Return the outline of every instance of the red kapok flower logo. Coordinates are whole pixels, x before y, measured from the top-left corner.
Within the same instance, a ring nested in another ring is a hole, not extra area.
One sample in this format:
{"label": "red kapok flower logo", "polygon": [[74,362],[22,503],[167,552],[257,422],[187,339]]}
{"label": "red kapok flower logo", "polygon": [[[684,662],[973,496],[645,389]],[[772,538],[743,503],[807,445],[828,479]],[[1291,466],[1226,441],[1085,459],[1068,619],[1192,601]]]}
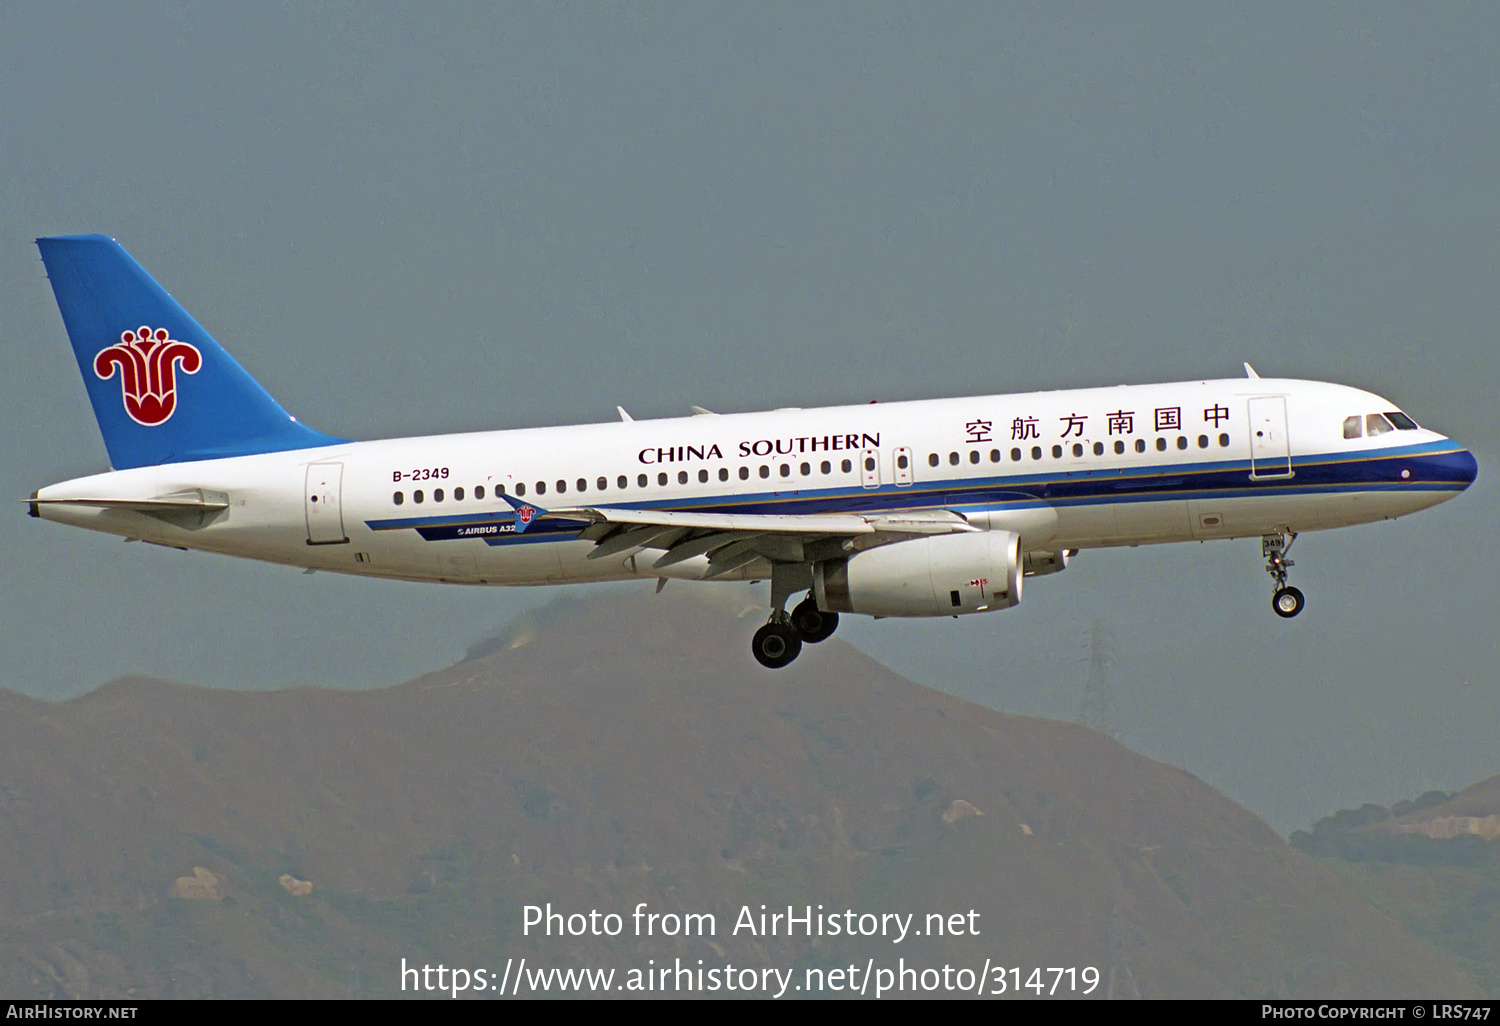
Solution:
{"label": "red kapok flower logo", "polygon": [[129,417],[143,426],[157,426],[166,422],[173,414],[176,404],[175,371],[178,365],[188,374],[196,373],[202,365],[201,351],[190,344],[171,339],[167,329],[142,327],[134,331],[128,330],[122,333],[120,342],[99,352],[94,361],[94,370],[99,378],[106,380],[113,376],[117,366],[120,370],[124,405]]}

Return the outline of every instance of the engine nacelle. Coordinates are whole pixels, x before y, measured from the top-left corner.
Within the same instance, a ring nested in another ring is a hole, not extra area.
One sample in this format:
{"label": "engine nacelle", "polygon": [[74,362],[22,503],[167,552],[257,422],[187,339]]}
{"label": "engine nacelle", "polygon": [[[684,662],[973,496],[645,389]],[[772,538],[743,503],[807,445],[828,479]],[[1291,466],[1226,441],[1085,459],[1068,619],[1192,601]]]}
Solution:
{"label": "engine nacelle", "polygon": [[896,617],[950,616],[1009,608],[1020,602],[1023,577],[1019,535],[1003,530],[924,537],[885,545],[814,565],[814,595],[821,610]]}

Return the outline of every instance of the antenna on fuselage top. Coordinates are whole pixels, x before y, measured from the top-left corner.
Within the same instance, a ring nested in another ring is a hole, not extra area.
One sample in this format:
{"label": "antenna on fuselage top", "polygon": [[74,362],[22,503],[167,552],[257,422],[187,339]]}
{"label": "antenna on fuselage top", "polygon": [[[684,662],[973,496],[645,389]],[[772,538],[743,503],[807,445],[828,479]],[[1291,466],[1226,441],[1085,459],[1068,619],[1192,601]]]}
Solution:
{"label": "antenna on fuselage top", "polygon": [[1255,370],[1247,361],[1243,364],[1247,377],[1253,379],[1259,379],[1260,375]]}

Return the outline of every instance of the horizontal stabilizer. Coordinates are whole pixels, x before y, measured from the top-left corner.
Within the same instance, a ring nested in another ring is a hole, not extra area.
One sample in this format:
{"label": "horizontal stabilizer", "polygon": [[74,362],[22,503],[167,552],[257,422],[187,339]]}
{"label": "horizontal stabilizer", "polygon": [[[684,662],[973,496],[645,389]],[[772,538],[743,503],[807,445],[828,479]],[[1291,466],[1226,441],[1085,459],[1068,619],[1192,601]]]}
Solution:
{"label": "horizontal stabilizer", "polygon": [[228,509],[228,501],[212,501],[180,499],[116,499],[94,498],[56,498],[24,500],[33,505],[69,505],[146,512],[156,512],[172,510],[191,510],[214,511]]}
{"label": "horizontal stabilizer", "polygon": [[230,506],[228,495],[222,492],[199,489],[191,489],[165,496],[140,498],[74,496],[43,498],[33,495],[28,501],[30,516],[39,517],[41,506],[52,506],[94,508],[106,512],[130,512],[148,515],[187,529],[197,529],[216,521]]}

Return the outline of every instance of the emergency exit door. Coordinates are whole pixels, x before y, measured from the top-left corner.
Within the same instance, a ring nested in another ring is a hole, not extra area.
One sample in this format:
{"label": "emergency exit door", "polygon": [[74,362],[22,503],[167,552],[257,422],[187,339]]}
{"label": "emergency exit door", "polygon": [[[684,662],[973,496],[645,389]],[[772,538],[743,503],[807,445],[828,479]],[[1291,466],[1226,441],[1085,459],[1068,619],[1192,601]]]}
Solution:
{"label": "emergency exit door", "polygon": [[913,476],[912,453],[910,447],[899,447],[894,450],[893,459],[893,479],[896,487],[903,487],[911,485],[914,480]]}

